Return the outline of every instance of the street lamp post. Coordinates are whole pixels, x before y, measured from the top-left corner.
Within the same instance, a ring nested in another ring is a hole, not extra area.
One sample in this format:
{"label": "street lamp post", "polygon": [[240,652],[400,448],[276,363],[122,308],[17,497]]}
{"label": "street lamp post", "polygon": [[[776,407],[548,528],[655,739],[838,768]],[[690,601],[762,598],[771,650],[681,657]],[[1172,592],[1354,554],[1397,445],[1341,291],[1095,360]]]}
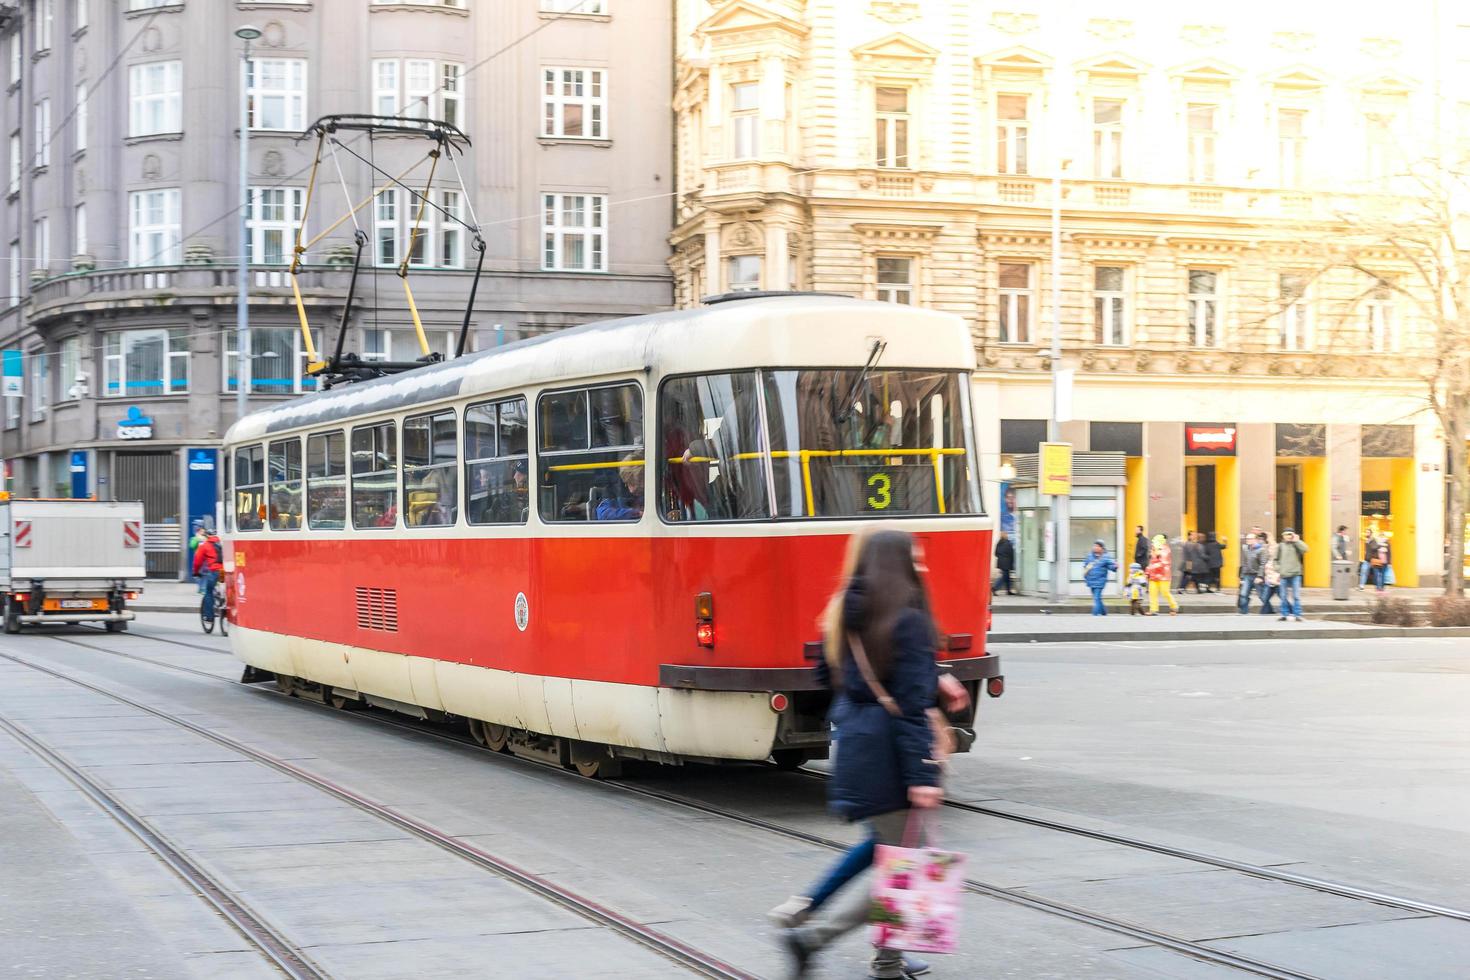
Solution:
{"label": "street lamp post", "polygon": [[[1061,288],[1062,262],[1061,222],[1062,173],[1069,161],[1059,160],[1053,171],[1052,181],[1051,246],[1051,352],[1052,410],[1048,428],[1048,441],[1061,442],[1062,401]],[[1053,603],[1064,601],[1068,592],[1069,497],[1057,493],[1052,499],[1053,555],[1050,597]]]}
{"label": "street lamp post", "polygon": [[250,43],[262,35],[261,29],[246,24],[235,30],[234,35],[243,41],[240,81],[239,166],[239,249],[237,279],[237,332],[236,393],[237,420],[243,418],[247,411],[250,360],[248,294],[249,263],[247,254],[249,198],[248,182],[249,104],[248,94]]}

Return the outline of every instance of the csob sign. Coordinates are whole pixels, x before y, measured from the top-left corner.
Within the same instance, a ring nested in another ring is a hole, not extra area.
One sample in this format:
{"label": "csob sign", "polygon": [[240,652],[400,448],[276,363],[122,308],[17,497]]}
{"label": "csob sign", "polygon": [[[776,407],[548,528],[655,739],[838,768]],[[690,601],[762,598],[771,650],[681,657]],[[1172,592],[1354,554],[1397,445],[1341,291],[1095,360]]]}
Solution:
{"label": "csob sign", "polygon": [[138,406],[129,406],[126,415],[118,421],[117,437],[122,440],[140,440],[153,438],[153,419],[143,416]]}
{"label": "csob sign", "polygon": [[1236,426],[1228,424],[1185,424],[1185,455],[1235,456],[1236,452],[1237,430]]}

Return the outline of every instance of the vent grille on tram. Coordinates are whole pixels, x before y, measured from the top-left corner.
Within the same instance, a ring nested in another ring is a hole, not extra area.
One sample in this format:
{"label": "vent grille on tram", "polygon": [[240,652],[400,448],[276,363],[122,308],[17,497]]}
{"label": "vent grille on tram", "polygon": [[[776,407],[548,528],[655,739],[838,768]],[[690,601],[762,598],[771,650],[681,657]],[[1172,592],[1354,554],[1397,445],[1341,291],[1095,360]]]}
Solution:
{"label": "vent grille on tram", "polygon": [[398,632],[397,594],[395,589],[364,587],[356,587],[357,622],[360,629],[390,632]]}

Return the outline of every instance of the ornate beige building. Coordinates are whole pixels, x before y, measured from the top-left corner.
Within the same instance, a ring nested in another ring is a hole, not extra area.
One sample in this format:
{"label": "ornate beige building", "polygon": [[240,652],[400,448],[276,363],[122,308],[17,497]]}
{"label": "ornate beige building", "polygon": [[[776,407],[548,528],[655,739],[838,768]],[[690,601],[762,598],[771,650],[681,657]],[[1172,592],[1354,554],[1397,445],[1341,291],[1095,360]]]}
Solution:
{"label": "ornate beige building", "polygon": [[[1062,429],[1079,450],[1122,452],[1123,466],[1100,459],[1099,485],[1072,532],[1076,542],[1104,536],[1130,555],[1133,526],[1170,534],[1210,529],[1232,544],[1246,528],[1296,526],[1316,548],[1307,583],[1326,585],[1330,533],[1338,524],[1393,531],[1398,583],[1435,582],[1443,566],[1443,440],[1426,400],[1420,364],[1426,326],[1391,288],[1408,270],[1392,251],[1368,256],[1372,272],[1322,272],[1327,230],[1404,187],[1406,167],[1469,117],[1455,22],[1434,25],[1430,0],[1412,0],[1369,31],[1355,16],[1326,17],[1311,3],[1208,5],[1014,3],[1007,8],[956,0],[678,0],[676,7],[677,224],[671,238],[677,303],[735,289],[822,289],[949,310],[971,322],[981,370],[975,380],[990,506],[1001,507],[1000,465],[1022,457],[1017,502],[1024,572],[1043,573],[1035,530],[1045,523],[1045,502],[1025,493],[1024,463],[1050,416],[1052,281],[1059,274],[1063,365],[1076,370],[1075,420]],[[1060,186],[1061,264],[1052,268],[1052,187]]]}

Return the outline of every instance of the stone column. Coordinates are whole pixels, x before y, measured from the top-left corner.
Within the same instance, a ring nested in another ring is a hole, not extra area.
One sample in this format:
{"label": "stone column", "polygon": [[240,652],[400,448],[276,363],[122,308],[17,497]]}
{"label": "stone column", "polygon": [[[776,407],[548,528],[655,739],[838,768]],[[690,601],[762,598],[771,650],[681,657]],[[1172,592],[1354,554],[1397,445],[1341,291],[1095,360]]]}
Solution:
{"label": "stone column", "polygon": [[1358,539],[1362,481],[1361,460],[1361,426],[1357,424],[1336,424],[1328,423],[1326,436],[1330,487],[1330,529],[1333,534],[1339,525],[1347,525],[1352,543],[1351,558],[1356,561],[1361,552],[1361,543]]}
{"label": "stone column", "polygon": [[1245,423],[1237,426],[1237,467],[1239,486],[1240,527],[1243,534],[1258,524],[1275,539],[1275,436],[1274,423]]}
{"label": "stone column", "polygon": [[705,289],[709,295],[716,295],[724,292],[725,288],[721,256],[720,225],[717,215],[706,218],[704,229],[704,246],[706,277]]}
{"label": "stone column", "polygon": [[1184,499],[1183,422],[1144,422],[1144,452],[1147,460],[1148,498],[1146,527],[1150,535],[1164,534],[1172,539],[1178,536],[1182,527]]}
{"label": "stone column", "polygon": [[768,221],[765,226],[765,256],[762,266],[762,278],[763,288],[767,290],[785,290],[789,288],[789,262],[788,229],[780,224]]}

